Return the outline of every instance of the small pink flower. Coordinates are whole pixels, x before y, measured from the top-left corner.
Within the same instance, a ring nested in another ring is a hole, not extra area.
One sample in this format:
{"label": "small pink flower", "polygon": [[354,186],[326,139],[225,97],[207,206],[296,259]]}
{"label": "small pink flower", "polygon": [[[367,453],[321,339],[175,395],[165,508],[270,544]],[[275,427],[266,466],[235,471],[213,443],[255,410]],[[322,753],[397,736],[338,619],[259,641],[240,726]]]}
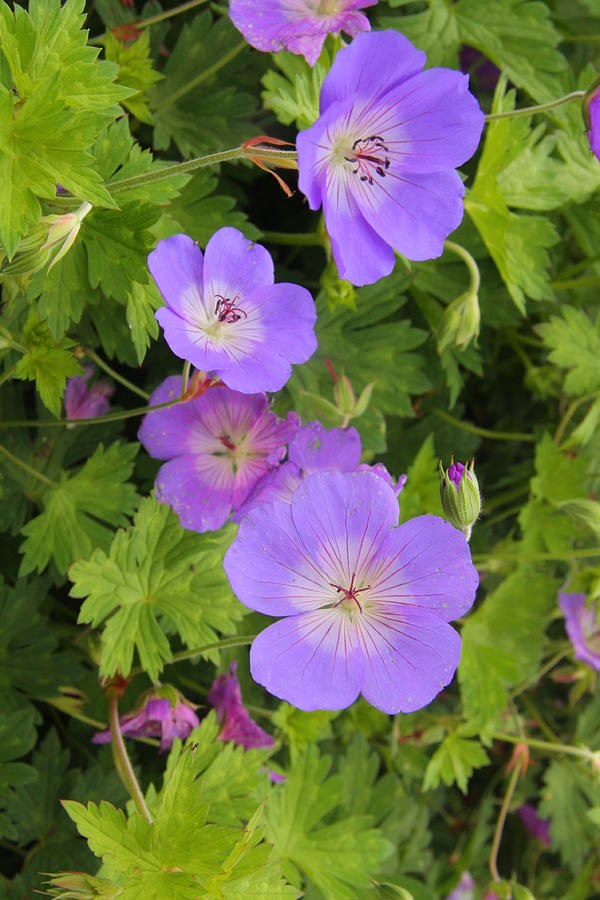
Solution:
{"label": "small pink flower", "polygon": [[[225,721],[219,737],[222,741],[232,741],[247,750],[253,748],[271,747],[275,744],[273,738],[264,731],[257,723],[253,721],[243,704],[239,682],[236,675],[237,661],[230,666],[229,672],[216,678],[208,695],[208,701],[215,707],[219,721]],[[282,780],[279,775],[276,780]]]}
{"label": "small pink flower", "polygon": [[94,373],[94,366],[89,363],[84,366],[84,375],[70,377],[67,382],[64,397],[64,403],[67,419],[81,419],[97,417],[105,414],[110,409],[109,398],[114,394],[114,385],[104,380],[97,381],[91,385],[88,384]]}
{"label": "small pink flower", "polygon": [[[200,723],[191,705],[178,694],[174,704],[168,698],[151,695],[145,699],[143,707],[120,718],[121,731],[123,736],[132,738],[143,737],[161,738],[160,748],[161,752],[170,748],[175,738],[186,739],[194,728],[198,727]],[[94,735],[92,742],[96,744],[111,743],[111,729],[107,729]]]}

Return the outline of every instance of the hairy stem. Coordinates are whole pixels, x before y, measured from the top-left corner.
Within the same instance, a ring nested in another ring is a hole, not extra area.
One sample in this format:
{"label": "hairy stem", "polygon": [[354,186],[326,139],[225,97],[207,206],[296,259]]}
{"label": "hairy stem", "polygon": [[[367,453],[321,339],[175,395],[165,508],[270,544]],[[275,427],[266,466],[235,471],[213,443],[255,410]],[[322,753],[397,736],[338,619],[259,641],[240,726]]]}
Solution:
{"label": "hairy stem", "polygon": [[449,240],[444,240],[444,248],[458,255],[464,262],[468,268],[470,279],[470,284],[469,291],[477,295],[480,285],[480,272],[477,263],[472,255],[461,245]]}
{"label": "hairy stem", "polygon": [[114,688],[109,690],[109,720],[112,739],[112,749],[115,766],[139,813],[152,825],[153,821],[132,767],[124,742],[120,727],[118,707],[118,693]]}
{"label": "hairy stem", "polygon": [[505,118],[511,118],[521,116],[528,116],[533,114],[540,113],[550,110],[577,99],[583,99],[586,92],[582,90],[577,90],[554,100],[549,102],[528,107],[489,114],[485,116],[486,123]]}
{"label": "hairy stem", "polygon": [[285,167],[289,167],[289,163],[297,160],[297,154],[295,150],[290,151],[255,147],[248,149],[241,146],[228,150],[222,151],[193,159],[118,181],[105,185],[108,191],[113,195],[122,191],[131,189],[142,185],[159,181],[181,174],[187,174],[196,170],[221,163],[251,157],[275,165],[279,162]]}
{"label": "hairy stem", "polygon": [[493,739],[514,744],[526,743],[531,748],[538,749],[544,752],[570,755],[590,761],[594,761],[598,759],[598,754],[585,747],[576,747],[571,745],[541,740],[503,733],[494,731],[489,734]]}
{"label": "hairy stem", "polygon": [[191,365],[190,361],[186,361],[183,368],[181,389],[180,394],[180,399],[183,399],[187,390],[188,384]]}
{"label": "hairy stem", "polygon": [[518,761],[515,764],[502,805],[496,826],[490,855],[489,864],[490,871],[495,882],[501,881],[497,866],[497,859],[507,814],[515,790],[520,776],[521,767]]}
{"label": "hairy stem", "polygon": [[118,373],[103,360],[91,348],[85,348],[85,354],[100,368],[114,380],[119,383],[133,393],[147,401],[150,395],[147,392],[140,388]]}
{"label": "hairy stem", "polygon": [[532,562],[555,561],[568,561],[574,559],[596,557],[600,557],[600,547],[588,548],[577,549],[562,553],[548,552],[544,552],[529,554],[507,554],[497,555],[493,554],[475,555],[473,557],[474,564],[479,565],[484,565],[491,561]]}
{"label": "hairy stem", "polygon": [[[189,0],[172,9],[164,11],[148,18],[140,20],[135,20],[128,24],[138,30],[144,29],[160,22],[191,10],[210,1],[208,0]],[[88,44],[102,44],[106,38],[107,32],[101,34],[88,39]]]}
{"label": "hairy stem", "polygon": [[35,427],[44,428],[42,427],[81,426],[99,424],[141,416],[151,412],[177,405],[188,400],[179,398],[155,405],[139,407],[119,412],[109,413],[103,416],[80,419],[70,419],[66,418],[51,420],[14,420],[0,421],[0,428]]}
{"label": "hairy stem", "polygon": [[48,487],[54,487],[56,483],[26,463],[2,445],[0,445],[0,456],[4,456],[8,460],[19,468],[38,480]]}
{"label": "hairy stem", "polygon": [[494,440],[531,442],[534,443],[536,439],[533,434],[521,432],[507,432],[488,429],[461,420],[438,408],[433,408],[432,413],[437,417],[462,430],[487,438]]}

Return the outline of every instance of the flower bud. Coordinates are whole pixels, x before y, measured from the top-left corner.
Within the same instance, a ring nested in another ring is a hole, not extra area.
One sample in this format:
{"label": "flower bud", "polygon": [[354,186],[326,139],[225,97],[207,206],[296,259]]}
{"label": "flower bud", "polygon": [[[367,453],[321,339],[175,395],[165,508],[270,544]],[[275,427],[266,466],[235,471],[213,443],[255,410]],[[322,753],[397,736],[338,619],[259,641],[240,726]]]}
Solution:
{"label": "flower bud", "polygon": [[43,217],[41,221],[48,226],[47,238],[40,252],[52,250],[60,244],[61,245],[48,268],[48,272],[66,254],[75,241],[83,219],[93,207],[85,201],[75,212],[61,215],[50,215]]}
{"label": "flower bud", "polygon": [[467,291],[451,302],[446,309],[443,316],[438,337],[438,349],[440,353],[450,346],[454,345],[464,349],[474,339],[476,340],[479,334],[480,318],[480,312],[477,293],[473,291]]}
{"label": "flower bud", "polygon": [[440,489],[442,507],[447,520],[455,527],[463,532],[467,540],[469,540],[473,526],[477,520],[481,509],[481,499],[478,482],[474,472],[474,460],[466,466],[459,462],[455,463],[451,456],[451,465],[445,471],[440,460],[440,474],[441,478]]}
{"label": "flower bud", "polygon": [[339,277],[336,265],[331,259],[323,272],[320,281],[321,286],[325,294],[329,308],[333,310],[336,306],[340,305],[356,311],[356,293],[355,289],[351,283]]}

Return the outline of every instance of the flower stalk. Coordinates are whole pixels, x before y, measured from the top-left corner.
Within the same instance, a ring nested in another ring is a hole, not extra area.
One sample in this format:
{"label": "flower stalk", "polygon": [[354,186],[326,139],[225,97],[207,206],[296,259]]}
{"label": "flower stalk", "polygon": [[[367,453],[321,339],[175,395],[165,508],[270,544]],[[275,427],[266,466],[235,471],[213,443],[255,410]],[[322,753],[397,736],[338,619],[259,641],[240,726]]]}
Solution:
{"label": "flower stalk", "polygon": [[133,770],[124,742],[119,721],[118,700],[118,688],[112,687],[108,690],[109,708],[109,721],[112,740],[111,744],[114,762],[119,775],[130,795],[139,813],[152,825],[153,820],[147,806],[142,792]]}
{"label": "flower stalk", "polygon": [[577,99],[581,100],[586,96],[586,91],[582,90],[576,90],[552,101],[545,103],[531,106],[518,109],[489,114],[485,116],[486,123],[500,119],[511,118],[522,116],[527,116],[548,111]]}

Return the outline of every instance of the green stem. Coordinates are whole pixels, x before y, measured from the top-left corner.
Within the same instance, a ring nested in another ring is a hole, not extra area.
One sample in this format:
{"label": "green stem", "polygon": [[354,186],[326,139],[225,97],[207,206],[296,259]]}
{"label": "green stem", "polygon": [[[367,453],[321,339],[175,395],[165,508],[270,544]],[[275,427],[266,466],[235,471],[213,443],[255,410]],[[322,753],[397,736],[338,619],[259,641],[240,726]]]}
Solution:
{"label": "green stem", "polygon": [[490,871],[495,882],[501,881],[497,866],[497,859],[507,814],[515,790],[520,776],[521,766],[519,760],[515,760],[513,770],[505,796],[502,805],[497,822],[490,854],[489,865]]}
{"label": "green stem", "polygon": [[570,653],[570,645],[569,648],[564,648],[553,656],[532,679],[529,680],[517,688],[510,694],[510,698],[514,699],[520,695],[520,694],[539,683],[540,680]]}
{"label": "green stem", "polygon": [[529,747],[550,753],[555,753],[575,756],[587,760],[594,761],[598,758],[598,754],[586,748],[575,747],[571,745],[558,743],[502,733],[493,731],[489,734],[493,739],[514,744],[526,743]]}
{"label": "green stem", "polygon": [[144,400],[148,401],[150,396],[146,391],[138,387],[113,369],[90,348],[85,348],[85,354],[100,368],[113,379]]}
{"label": "green stem", "polygon": [[[191,659],[213,650],[227,649],[239,646],[244,646],[252,643],[257,635],[237,636],[223,639],[191,650],[187,650],[174,654],[170,660],[166,660],[165,664],[167,665]],[[143,673],[144,669],[141,667],[137,667],[131,670],[129,677],[132,678]]]}
{"label": "green stem", "polygon": [[188,360],[184,364],[182,376],[182,382],[180,395],[180,399],[183,399],[187,390],[188,384],[191,364]]}
{"label": "green stem", "polygon": [[586,92],[582,90],[576,90],[555,100],[545,103],[519,109],[505,111],[486,115],[485,118],[486,123],[505,118],[511,118],[521,116],[528,116],[553,109],[576,99],[583,99]]}
{"label": "green stem", "polygon": [[200,73],[194,78],[182,85],[178,90],[166,95],[163,101],[152,108],[152,112],[158,112],[166,106],[172,106],[181,98],[209,79],[228,64],[248,46],[244,40],[237,44],[227,53],[222,56],[211,66]]}
{"label": "green stem", "polygon": [[568,561],[574,559],[596,557],[600,557],[600,547],[596,548],[586,548],[579,550],[574,550],[563,553],[557,553],[553,552],[521,555],[517,554],[504,554],[501,556],[492,554],[484,555],[473,555],[473,562],[477,565],[484,565],[491,561],[497,561],[502,562],[506,561],[523,562],[562,561]]}
{"label": "green stem", "polygon": [[555,444],[558,446],[560,445],[566,429],[574,414],[581,405],[600,396],[600,391],[595,392],[576,399],[571,402],[567,408],[558,426],[554,439]]}
{"label": "green stem", "polygon": [[112,741],[112,750],[116,768],[138,811],[149,823],[154,824],[148,809],[142,792],[138,783],[125,746],[120,726],[118,708],[118,692],[112,688],[109,692],[109,718]]}
{"label": "green stem", "polygon": [[494,440],[512,441],[535,442],[536,440],[535,436],[529,433],[496,431],[480,427],[456,418],[448,413],[440,409],[434,408],[431,412],[439,418],[460,429],[476,435]]}
{"label": "green stem", "polygon": [[129,410],[107,414],[103,416],[81,419],[34,420],[14,420],[0,421],[0,428],[37,427],[84,426],[122,420],[144,415],[148,413],[173,406],[188,401],[178,398],[151,406],[137,407]]}
{"label": "green stem", "polygon": [[325,242],[322,232],[295,233],[268,231],[263,233],[263,239],[268,243],[273,243],[282,245],[299,246],[324,246]]}
{"label": "green stem", "polygon": [[289,163],[297,160],[297,151],[277,150],[257,147],[247,148],[241,146],[232,149],[211,154],[168,166],[135,176],[110,183],[105,186],[110,193],[114,194],[146,184],[163,180],[179,174],[186,174],[199,169],[225,162],[252,157],[275,165],[279,162],[288,167]]}
{"label": "green stem", "polygon": [[0,445],[0,454],[5,457],[18,467],[41,482],[48,487],[54,487],[55,483],[44,475],[13,454],[6,448],[2,445]]}
{"label": "green stem", "polygon": [[[139,30],[144,29],[167,19],[188,11],[193,9],[210,1],[208,0],[186,0],[188,1],[172,9],[160,13],[142,20],[135,20],[130,23],[126,23]],[[102,44],[106,37],[107,33],[105,32],[97,36],[88,39],[88,44]]]}
{"label": "green stem", "polygon": [[469,291],[477,295],[480,285],[480,272],[477,263],[471,254],[461,245],[449,240],[444,240],[444,248],[458,255],[465,263],[468,269],[470,278],[470,286]]}
{"label": "green stem", "polygon": [[594,287],[600,285],[600,278],[599,274],[594,276],[583,276],[579,278],[550,281],[550,286],[552,289],[559,290],[578,289],[588,287]]}
{"label": "green stem", "polygon": [[482,511],[482,515],[488,515],[495,509],[503,506],[508,502],[529,494],[529,486],[517,486],[514,488],[508,489],[494,496],[488,500],[486,499],[485,507]]}

